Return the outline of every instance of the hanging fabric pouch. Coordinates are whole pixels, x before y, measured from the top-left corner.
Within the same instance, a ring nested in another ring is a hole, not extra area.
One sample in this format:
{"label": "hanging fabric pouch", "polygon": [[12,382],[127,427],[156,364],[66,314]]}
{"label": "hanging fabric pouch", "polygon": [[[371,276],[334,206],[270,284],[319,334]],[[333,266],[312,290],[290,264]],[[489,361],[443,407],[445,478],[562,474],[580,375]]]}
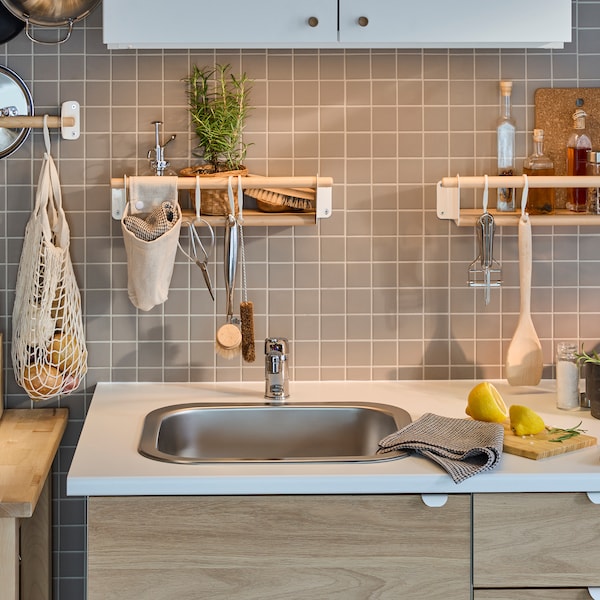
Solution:
{"label": "hanging fabric pouch", "polygon": [[126,205],[121,223],[127,257],[128,287],[128,294],[132,304],[141,310],[148,311],[167,300],[177,250],[182,218],[176,196],[173,201],[164,201],[153,209],[151,213],[144,218],[130,214],[130,202]]}
{"label": "hanging fabric pouch", "polygon": [[87,371],[87,352],[83,331],[81,299],[69,253],[70,233],[62,206],[62,199],[58,172],[51,156],[48,129],[43,127],[46,146],[37,187],[34,209],[25,229],[24,242],[17,275],[15,301],[12,318],[12,343],[11,354],[16,381],[33,400],[42,400],[74,391]]}

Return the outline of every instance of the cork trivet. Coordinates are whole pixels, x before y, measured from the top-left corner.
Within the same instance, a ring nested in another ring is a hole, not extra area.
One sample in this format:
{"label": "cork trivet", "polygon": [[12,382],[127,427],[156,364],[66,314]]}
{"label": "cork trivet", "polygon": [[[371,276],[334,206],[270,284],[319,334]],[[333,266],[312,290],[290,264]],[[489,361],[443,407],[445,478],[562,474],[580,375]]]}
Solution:
{"label": "cork trivet", "polygon": [[[600,149],[600,88],[538,88],[535,93],[535,127],[543,129],[545,133],[544,140],[545,153],[554,161],[556,175],[566,175],[566,145],[573,128],[573,121],[572,116],[576,108],[576,100],[580,98],[584,100],[583,108],[587,114],[586,123],[586,130],[592,142],[592,149]],[[556,206],[563,209],[566,201],[566,189],[558,188],[556,192]]]}

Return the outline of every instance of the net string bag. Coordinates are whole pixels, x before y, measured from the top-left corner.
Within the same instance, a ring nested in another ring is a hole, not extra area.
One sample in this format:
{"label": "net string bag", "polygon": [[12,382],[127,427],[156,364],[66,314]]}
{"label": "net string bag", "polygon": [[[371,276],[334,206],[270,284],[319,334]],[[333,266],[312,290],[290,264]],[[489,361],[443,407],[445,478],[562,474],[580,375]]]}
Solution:
{"label": "net string bag", "polygon": [[13,309],[11,358],[16,381],[28,394],[31,399],[37,401],[71,393],[78,387],[87,370],[87,353],[83,327],[81,298],[70,256],[70,231],[62,205],[62,197],[58,172],[50,151],[50,139],[45,116],[44,121],[44,135],[45,149],[36,191],[35,204],[25,230],[23,246],[17,274],[15,301]]}

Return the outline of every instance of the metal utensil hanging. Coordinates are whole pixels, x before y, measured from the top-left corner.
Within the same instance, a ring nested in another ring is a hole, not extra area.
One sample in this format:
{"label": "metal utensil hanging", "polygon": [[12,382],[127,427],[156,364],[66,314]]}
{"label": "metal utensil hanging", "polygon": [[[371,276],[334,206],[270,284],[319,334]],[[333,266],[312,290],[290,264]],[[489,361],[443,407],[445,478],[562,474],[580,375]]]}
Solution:
{"label": "metal utensil hanging", "polygon": [[483,196],[483,213],[479,218],[476,225],[476,230],[478,241],[479,250],[477,258],[470,263],[468,271],[468,284],[472,287],[484,287],[484,301],[487,306],[490,301],[490,287],[500,287],[502,281],[501,264],[493,258],[493,245],[495,229],[494,216],[487,211],[488,199],[488,181],[486,175]]}

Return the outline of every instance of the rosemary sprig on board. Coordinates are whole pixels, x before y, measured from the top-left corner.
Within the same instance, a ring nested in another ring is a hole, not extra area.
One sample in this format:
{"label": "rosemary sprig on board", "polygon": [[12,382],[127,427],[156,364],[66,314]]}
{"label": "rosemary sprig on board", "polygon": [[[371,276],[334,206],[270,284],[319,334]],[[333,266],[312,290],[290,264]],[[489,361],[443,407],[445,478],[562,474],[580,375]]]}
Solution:
{"label": "rosemary sprig on board", "polygon": [[546,426],[546,430],[551,434],[561,434],[559,437],[547,440],[550,442],[556,442],[561,443],[566,440],[574,437],[586,432],[587,431],[579,428],[582,424],[582,420],[580,423],[575,426],[571,428],[555,428]]}

